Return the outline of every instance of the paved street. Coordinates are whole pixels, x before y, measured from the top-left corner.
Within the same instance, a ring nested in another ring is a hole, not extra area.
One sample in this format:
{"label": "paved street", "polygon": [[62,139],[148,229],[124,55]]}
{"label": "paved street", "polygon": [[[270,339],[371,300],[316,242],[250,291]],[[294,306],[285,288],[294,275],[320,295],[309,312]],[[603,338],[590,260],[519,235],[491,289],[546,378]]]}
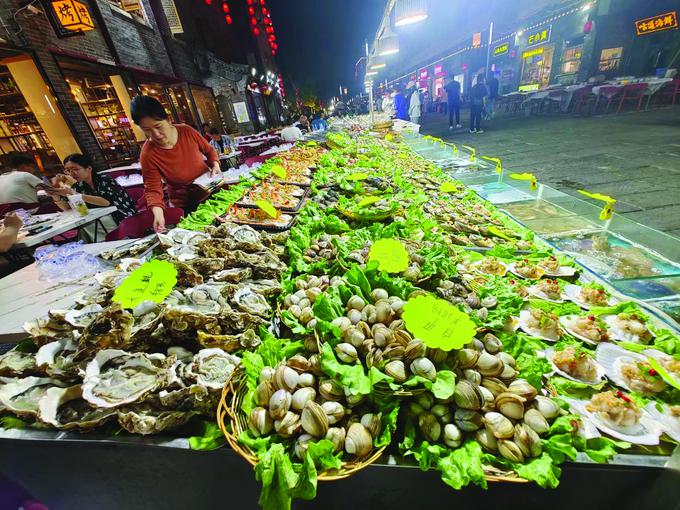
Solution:
{"label": "paved street", "polygon": [[504,117],[483,124],[485,134],[470,134],[467,129],[468,125],[467,110],[461,120],[465,129],[450,132],[444,115],[428,114],[421,119],[421,133],[434,135],[455,143],[475,146],[480,154],[502,158],[504,169],[516,172],[532,172],[542,182],[572,195],[581,188],[610,195],[618,199],[616,211],[635,221],[680,237],[680,106],[656,110],[589,117],[566,115]]}

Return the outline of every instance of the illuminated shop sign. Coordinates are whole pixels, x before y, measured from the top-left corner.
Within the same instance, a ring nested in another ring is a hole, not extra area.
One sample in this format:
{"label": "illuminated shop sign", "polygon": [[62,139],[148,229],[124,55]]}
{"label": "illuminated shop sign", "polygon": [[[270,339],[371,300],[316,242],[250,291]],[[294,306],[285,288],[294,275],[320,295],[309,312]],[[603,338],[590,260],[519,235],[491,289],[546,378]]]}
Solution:
{"label": "illuminated shop sign", "polygon": [[636,28],[636,32],[638,36],[661,31],[678,28],[678,20],[676,10],[668,13],[662,14],[641,20],[635,21]]}
{"label": "illuminated shop sign", "polygon": [[445,73],[443,65],[439,64],[441,65],[436,65],[434,68],[434,72],[435,76],[440,76],[445,75]]}
{"label": "illuminated shop sign", "polygon": [[51,0],[50,19],[56,32],[59,37],[65,37],[79,34],[83,32],[95,29],[94,23],[87,7],[84,3],[77,0]]}
{"label": "illuminated shop sign", "polygon": [[481,47],[482,41],[482,33],[480,32],[475,32],[477,33],[473,33],[473,39],[472,46],[473,48],[477,48]]}
{"label": "illuminated shop sign", "polygon": [[496,56],[500,56],[508,53],[509,49],[509,43],[505,43],[498,46],[494,47],[493,51],[493,55]]}
{"label": "illuminated shop sign", "polygon": [[529,47],[538,45],[546,43],[550,41],[552,25],[547,26],[549,27],[536,31],[532,32],[528,35],[527,40],[527,46]]}
{"label": "illuminated shop sign", "polygon": [[428,78],[428,70],[426,69],[422,69],[424,70],[420,70],[419,74],[419,78],[420,80],[424,80]]}
{"label": "illuminated shop sign", "polygon": [[537,49],[530,50],[523,52],[522,56],[524,59],[532,57],[538,55],[542,54],[544,52],[544,48],[535,48]]}

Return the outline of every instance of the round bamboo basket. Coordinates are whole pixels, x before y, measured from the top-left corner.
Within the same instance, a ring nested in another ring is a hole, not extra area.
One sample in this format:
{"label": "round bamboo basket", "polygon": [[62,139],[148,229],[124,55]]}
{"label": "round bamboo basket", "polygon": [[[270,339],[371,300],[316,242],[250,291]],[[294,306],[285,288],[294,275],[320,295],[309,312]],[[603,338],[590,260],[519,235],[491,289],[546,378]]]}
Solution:
{"label": "round bamboo basket", "polygon": [[[223,390],[217,410],[217,422],[229,445],[252,466],[256,465],[258,461],[257,454],[238,441],[238,437],[249,428],[248,423],[248,417],[242,410],[242,404],[247,395],[247,390],[244,370],[240,368],[234,371]],[[386,447],[381,447],[373,450],[368,456],[350,461],[343,461],[341,469],[335,470],[326,470],[318,473],[318,481],[330,481],[343,479],[364,468],[378,460]]]}

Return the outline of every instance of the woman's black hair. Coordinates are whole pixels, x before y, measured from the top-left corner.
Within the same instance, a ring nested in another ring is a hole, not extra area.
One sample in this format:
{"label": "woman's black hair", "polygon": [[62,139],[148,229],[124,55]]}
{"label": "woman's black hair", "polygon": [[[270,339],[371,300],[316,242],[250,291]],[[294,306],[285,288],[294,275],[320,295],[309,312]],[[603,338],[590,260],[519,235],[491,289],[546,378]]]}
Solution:
{"label": "woman's black hair", "polygon": [[72,162],[84,168],[90,167],[94,166],[92,160],[89,156],[77,153],[69,155],[64,159],[63,163],[65,166],[68,162]]}
{"label": "woman's black hair", "polygon": [[218,129],[216,128],[212,128],[209,130],[209,134],[212,135],[216,135],[220,134]]}
{"label": "woman's black hair", "polygon": [[131,103],[131,115],[134,122],[139,125],[142,119],[147,118],[151,118],[155,120],[168,120],[168,115],[163,106],[158,100],[150,96],[141,95],[134,98]]}

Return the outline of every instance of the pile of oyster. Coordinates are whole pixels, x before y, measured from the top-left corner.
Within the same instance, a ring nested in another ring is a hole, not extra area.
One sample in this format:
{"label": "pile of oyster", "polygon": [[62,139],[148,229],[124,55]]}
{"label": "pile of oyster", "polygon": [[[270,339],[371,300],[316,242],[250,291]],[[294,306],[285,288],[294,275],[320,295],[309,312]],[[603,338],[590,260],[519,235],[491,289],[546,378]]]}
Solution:
{"label": "pile of oyster", "polygon": [[294,453],[300,460],[304,459],[308,443],[328,438],[334,445],[335,453],[343,452],[360,459],[372,453],[374,438],[378,437],[382,429],[381,414],[374,412],[370,402],[362,396],[347,397],[341,385],[323,375],[317,353],[308,357],[297,355],[275,367],[266,367],[260,372],[259,383],[254,392],[253,399],[255,406],[249,414],[250,431],[258,437],[275,434],[282,437],[295,439]]}
{"label": "pile of oyster", "polygon": [[557,403],[547,397],[539,395],[535,387],[523,379],[518,379],[514,358],[501,350],[501,343],[493,334],[487,334],[482,340],[476,339],[465,348],[458,351],[456,368],[457,382],[452,398],[440,401],[428,393],[423,393],[409,403],[409,411],[424,439],[432,443],[440,442],[452,448],[462,445],[465,434],[472,434],[485,450],[496,453],[513,462],[523,462],[531,458],[540,456],[542,449],[540,436],[548,432],[550,428],[550,422],[559,416],[561,411]]}
{"label": "pile of oyster", "polygon": [[240,359],[219,349],[204,349],[195,354],[181,348],[169,348],[167,354],[132,353],[117,349],[101,349],[90,362],[75,362],[76,347],[74,343],[60,340],[43,346],[34,355],[11,351],[0,358],[0,374],[13,376],[4,379],[0,391],[0,408],[22,418],[63,430],[90,430],[115,420],[128,432],[140,434],[155,434],[183,425],[194,415],[213,416],[221,389],[232,372],[240,363]]}

